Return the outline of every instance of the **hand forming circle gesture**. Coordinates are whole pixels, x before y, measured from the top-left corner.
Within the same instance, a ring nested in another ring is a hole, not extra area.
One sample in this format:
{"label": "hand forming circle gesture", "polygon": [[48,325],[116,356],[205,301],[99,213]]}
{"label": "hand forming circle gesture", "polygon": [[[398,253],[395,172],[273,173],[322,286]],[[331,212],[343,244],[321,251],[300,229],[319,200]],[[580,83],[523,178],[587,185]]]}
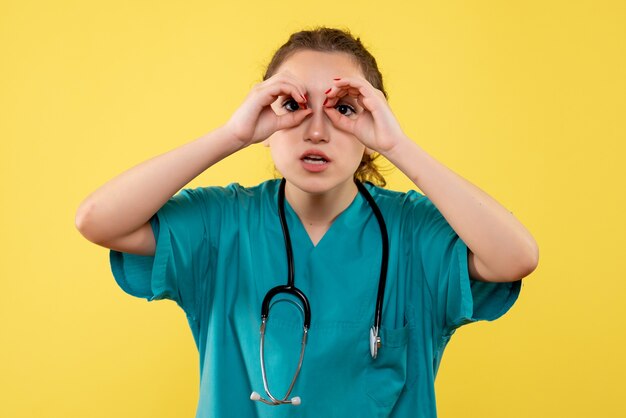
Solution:
{"label": "hand forming circle gesture", "polygon": [[[301,123],[308,115],[312,113],[312,109],[307,108],[306,88],[302,82],[287,72],[281,72],[256,85],[249,93],[243,103],[233,114],[225,126],[231,134],[245,145],[261,142],[266,139],[276,131],[293,127]],[[271,104],[281,95],[292,97],[298,104],[302,106],[303,110],[298,112],[290,112],[283,115],[278,115],[271,109]]]}
{"label": "hand forming circle gesture", "polygon": [[[406,137],[392,112],[384,95],[381,91],[373,87],[365,78],[351,78],[337,78],[333,80],[334,85],[326,92],[327,99],[324,105],[325,113],[336,127],[354,135],[367,147],[376,152],[383,154],[390,150]],[[362,109],[355,117],[346,116],[334,110],[340,100],[347,96],[355,98]]]}

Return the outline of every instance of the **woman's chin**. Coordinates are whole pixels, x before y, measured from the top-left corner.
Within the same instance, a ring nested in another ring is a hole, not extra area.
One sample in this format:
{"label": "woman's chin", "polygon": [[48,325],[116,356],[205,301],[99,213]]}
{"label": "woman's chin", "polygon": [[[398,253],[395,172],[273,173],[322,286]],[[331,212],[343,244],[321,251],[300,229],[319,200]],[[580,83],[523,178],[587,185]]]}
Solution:
{"label": "woman's chin", "polygon": [[341,180],[324,176],[307,176],[304,178],[296,178],[286,177],[287,182],[300,191],[312,195],[319,195],[319,196],[330,193],[341,192],[345,187],[351,190],[357,188],[351,176],[348,180]]}

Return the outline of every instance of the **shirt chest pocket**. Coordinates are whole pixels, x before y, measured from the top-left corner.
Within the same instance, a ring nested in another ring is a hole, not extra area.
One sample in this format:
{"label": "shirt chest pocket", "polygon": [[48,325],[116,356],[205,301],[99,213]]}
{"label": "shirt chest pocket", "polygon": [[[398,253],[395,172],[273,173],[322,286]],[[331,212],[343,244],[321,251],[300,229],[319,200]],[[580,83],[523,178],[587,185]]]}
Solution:
{"label": "shirt chest pocket", "polygon": [[364,376],[367,396],[374,401],[375,407],[381,414],[386,415],[397,401],[407,381],[409,325],[405,325],[403,328],[390,329],[382,327],[380,331],[381,345],[376,359],[372,359],[367,367]]}

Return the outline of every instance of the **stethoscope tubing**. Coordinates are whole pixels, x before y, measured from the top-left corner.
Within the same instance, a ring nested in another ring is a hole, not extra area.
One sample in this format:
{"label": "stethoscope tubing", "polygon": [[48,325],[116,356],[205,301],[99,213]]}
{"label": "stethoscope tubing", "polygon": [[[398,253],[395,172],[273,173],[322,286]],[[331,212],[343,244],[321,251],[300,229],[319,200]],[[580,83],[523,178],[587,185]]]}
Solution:
{"label": "stethoscope tubing", "polygon": [[[273,396],[270,391],[266,373],[264,358],[264,351],[265,329],[267,320],[266,318],[262,320],[261,330],[260,355],[261,368],[265,392],[271,401],[269,401],[260,397],[258,400],[269,405],[275,405],[293,403],[293,399],[291,400],[288,399],[294,386],[302,366],[308,333],[308,329],[304,329],[302,338],[300,356],[296,371],[289,387],[283,399],[278,399]],[[300,400],[297,396],[296,399]]]}
{"label": "stethoscope tubing", "polygon": [[385,221],[379,208],[370,194],[362,183],[355,180],[356,185],[361,193],[365,198],[372,209],[378,222],[381,233],[382,245],[382,252],[381,265],[377,297],[374,320],[374,327],[376,331],[380,330],[382,321],[382,314],[384,295],[386,284],[388,265],[389,243],[388,238],[388,234]]}
{"label": "stethoscope tubing", "polygon": [[[284,238],[288,268],[288,279],[286,285],[280,285],[270,289],[263,299],[261,311],[262,321],[260,331],[260,359],[264,388],[269,400],[263,398],[256,392],[251,393],[251,399],[259,401],[269,405],[275,405],[288,404],[299,405],[301,401],[299,397],[289,398],[301,369],[311,320],[311,313],[309,301],[303,292],[295,287],[295,274],[292,245],[285,214],[285,191],[286,181],[283,177],[279,187],[278,204],[279,216]],[[271,307],[271,302],[274,297],[282,293],[290,294],[302,303],[301,309],[304,315],[303,332],[300,355],[296,371],[289,387],[283,399],[278,399],[271,394],[267,378],[264,357],[265,330]],[[354,179],[359,192],[363,195],[373,211],[379,225],[382,241],[382,254],[381,265],[374,318],[374,324],[370,331],[370,347],[373,360],[377,357],[378,349],[381,345],[381,340],[379,334],[381,328],[383,303],[387,277],[389,245],[387,229],[381,212],[373,198],[362,183]]]}

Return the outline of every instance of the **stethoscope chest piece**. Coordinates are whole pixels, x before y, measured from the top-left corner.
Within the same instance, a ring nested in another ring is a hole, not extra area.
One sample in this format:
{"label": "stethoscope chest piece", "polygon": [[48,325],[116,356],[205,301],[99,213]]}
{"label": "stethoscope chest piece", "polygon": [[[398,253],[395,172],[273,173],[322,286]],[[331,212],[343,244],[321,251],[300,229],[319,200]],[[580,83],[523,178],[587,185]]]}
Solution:
{"label": "stethoscope chest piece", "polygon": [[370,349],[371,357],[374,359],[378,358],[377,357],[378,350],[381,346],[381,339],[379,335],[378,334],[378,329],[374,326],[370,328]]}

